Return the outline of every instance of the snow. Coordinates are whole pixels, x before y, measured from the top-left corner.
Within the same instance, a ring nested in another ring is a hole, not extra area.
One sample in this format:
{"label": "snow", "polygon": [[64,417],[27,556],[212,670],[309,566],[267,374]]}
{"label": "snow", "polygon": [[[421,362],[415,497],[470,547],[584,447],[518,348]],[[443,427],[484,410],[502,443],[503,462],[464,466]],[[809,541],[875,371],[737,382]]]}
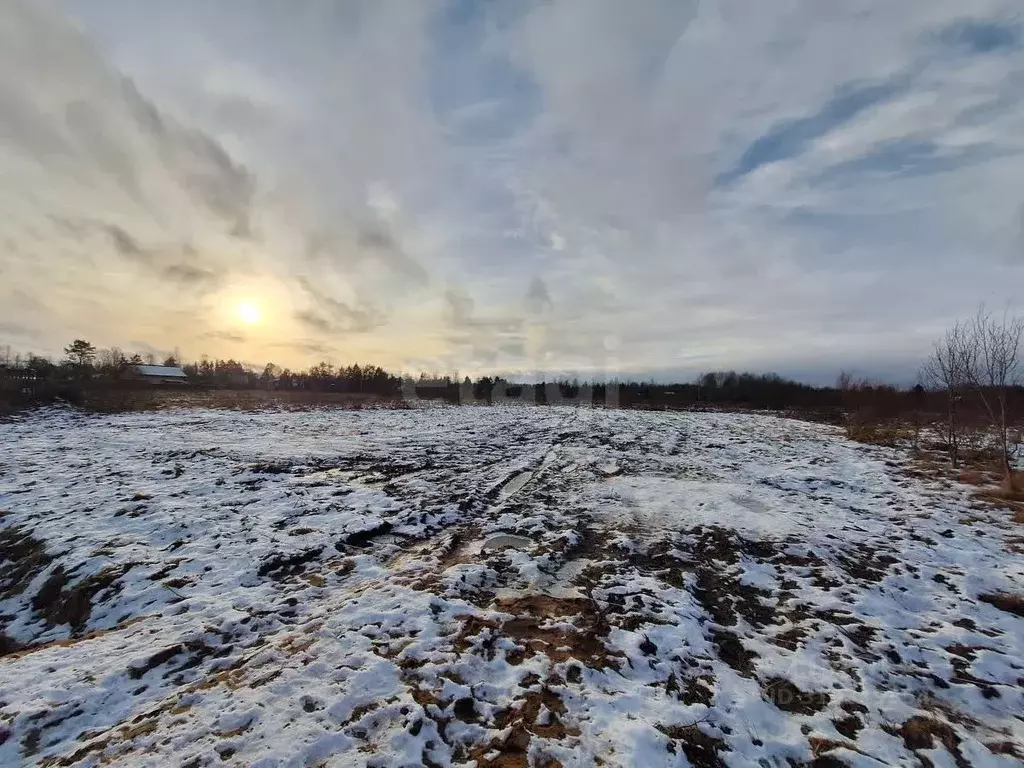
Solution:
{"label": "snow", "polygon": [[[285,412],[174,411],[97,417],[50,408],[0,426],[0,764],[249,765],[253,766],[478,764],[649,765],[787,765],[825,756],[850,764],[1015,765],[1024,750],[1024,619],[978,598],[996,593],[1022,594],[1021,530],[1006,511],[973,506],[967,489],[909,477],[894,452],[852,444],[830,427],[758,415],[637,412],[515,406]],[[934,736],[908,737],[914,718],[925,718]]]}
{"label": "snow", "polygon": [[593,500],[595,513],[613,518],[631,517],[638,526],[656,531],[666,528],[684,528],[706,525],[722,525],[731,529],[755,534],[778,535],[789,533],[797,523],[791,514],[778,512],[782,494],[772,493],[774,505],[754,495],[753,490],[743,484],[643,476],[639,477],[616,477],[596,488]]}

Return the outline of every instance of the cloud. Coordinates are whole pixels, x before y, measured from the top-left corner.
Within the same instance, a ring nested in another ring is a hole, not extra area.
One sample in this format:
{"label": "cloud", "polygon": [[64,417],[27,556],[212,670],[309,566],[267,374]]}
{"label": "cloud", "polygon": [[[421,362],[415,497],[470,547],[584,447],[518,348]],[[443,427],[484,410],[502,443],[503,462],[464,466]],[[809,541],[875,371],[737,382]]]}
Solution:
{"label": "cloud", "polygon": [[246,343],[247,338],[244,334],[221,331],[211,331],[201,334],[203,338],[230,342],[236,344]]}
{"label": "cloud", "polygon": [[[7,180],[0,202],[13,246],[3,258],[14,274],[8,290],[35,297],[36,306],[28,317],[49,352],[58,352],[67,337],[86,335],[102,343],[123,343],[135,333],[151,334],[148,344],[166,348],[199,335],[210,319],[195,298],[219,289],[227,270],[245,269],[247,259],[230,234],[248,226],[255,180],[251,173],[232,159],[212,136],[170,117],[143,96],[131,81],[108,65],[80,31],[42,4],[15,2],[4,5],[0,36],[0,101],[6,106],[0,162]],[[9,312],[14,305],[0,301]]]}
{"label": "cloud", "polygon": [[183,285],[200,289],[213,289],[222,282],[222,276],[210,270],[183,263],[165,265],[160,273],[169,280]]}
{"label": "cloud", "polygon": [[129,263],[143,268],[155,277],[187,288],[208,291],[216,289],[223,281],[224,275],[211,267],[198,264],[199,255],[191,244],[164,246],[144,246],[131,234],[118,224],[96,221],[65,219],[54,215],[51,219],[62,229],[82,238],[98,233],[108,237],[115,253]]}
{"label": "cloud", "polygon": [[[192,354],[233,350],[232,302],[257,299],[274,321],[245,331],[246,359],[272,358],[296,368],[315,358],[352,356],[399,368],[417,365],[470,372],[536,370],[693,372],[713,367],[779,367],[832,380],[837,366],[912,371],[935,333],[982,298],[999,305],[1022,279],[1019,177],[1024,170],[1024,52],[1013,0],[977,0],[967,14],[956,0],[913,4],[855,0],[839,5],[800,0],[788,3],[573,0],[471,3],[442,0],[284,5],[185,2],[141,5],[131,0],[62,0],[56,7],[16,0],[0,9],[0,171],[11,180],[0,193],[7,245],[0,257],[0,321],[34,325],[51,349],[80,334],[111,344],[133,337]],[[14,289],[37,300],[25,317],[7,315]]]}
{"label": "cloud", "polygon": [[531,313],[535,313],[542,312],[553,307],[553,303],[546,284],[541,277],[535,276],[530,282],[525,295],[527,311]]}
{"label": "cloud", "polygon": [[148,263],[150,260],[147,253],[143,250],[131,235],[118,225],[113,224],[109,224],[104,227],[109,235],[116,250],[122,255],[134,260],[142,260]]}
{"label": "cloud", "polygon": [[0,323],[0,332],[12,337],[28,339],[34,335],[32,329],[20,324],[13,322]]}
{"label": "cloud", "polygon": [[337,354],[337,350],[331,345],[320,342],[298,339],[285,342],[277,342],[270,345],[277,353],[297,352],[307,355],[313,355],[317,357],[317,362],[332,357]]}
{"label": "cloud", "polygon": [[465,291],[461,291],[454,288],[448,288],[445,292],[445,300],[448,304],[452,324],[456,325],[460,325],[470,320],[475,304],[473,300]]}
{"label": "cloud", "polygon": [[152,355],[158,363],[167,357],[171,352],[152,345],[148,342],[144,340],[135,339],[128,342],[131,350],[144,356],[148,355]]}
{"label": "cloud", "polygon": [[945,44],[972,53],[981,54],[1019,47],[1021,40],[1021,32],[1018,23],[984,19],[958,20],[941,30],[939,37]]}
{"label": "cloud", "polygon": [[895,83],[876,84],[849,84],[839,88],[832,96],[815,114],[778,124],[751,143],[741,156],[736,167],[718,178],[720,183],[727,184],[764,165],[798,156],[815,140],[844,124],[856,118],[859,114],[898,93],[901,87]]}
{"label": "cloud", "polygon": [[428,274],[424,268],[404,252],[391,232],[379,226],[365,225],[358,231],[357,244],[362,251],[385,264],[399,274],[417,283],[424,283],[428,281]]}
{"label": "cloud", "polygon": [[313,330],[328,333],[348,332],[357,333],[366,333],[386,322],[386,318],[371,307],[356,308],[343,301],[333,298],[314,286],[310,280],[300,276],[296,280],[311,300],[315,309],[297,311],[294,317]]}
{"label": "cloud", "polygon": [[334,332],[337,328],[336,324],[314,311],[310,310],[301,310],[295,313],[295,317],[299,322],[315,332],[328,333]]}

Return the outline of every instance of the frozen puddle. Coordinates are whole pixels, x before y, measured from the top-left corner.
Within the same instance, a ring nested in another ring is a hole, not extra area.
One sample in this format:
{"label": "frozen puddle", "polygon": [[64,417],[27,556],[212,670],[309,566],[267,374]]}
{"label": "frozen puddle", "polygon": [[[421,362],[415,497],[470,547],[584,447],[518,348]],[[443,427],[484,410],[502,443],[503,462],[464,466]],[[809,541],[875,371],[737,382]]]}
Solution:
{"label": "frozen puddle", "polygon": [[533,549],[534,543],[530,538],[509,534],[498,534],[487,538],[468,542],[459,548],[455,555],[455,562],[464,562],[477,559],[490,553],[498,552],[510,549],[525,551]]}
{"label": "frozen puddle", "polygon": [[533,472],[529,471],[524,471],[515,476],[503,487],[499,490],[499,500],[506,500],[520,491],[533,477]]}

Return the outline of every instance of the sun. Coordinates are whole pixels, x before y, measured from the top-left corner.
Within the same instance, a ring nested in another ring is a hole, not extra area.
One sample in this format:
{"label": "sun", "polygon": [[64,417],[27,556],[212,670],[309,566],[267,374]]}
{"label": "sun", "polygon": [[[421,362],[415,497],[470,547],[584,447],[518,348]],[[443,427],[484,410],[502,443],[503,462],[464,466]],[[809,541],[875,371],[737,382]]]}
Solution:
{"label": "sun", "polygon": [[261,320],[262,314],[258,305],[250,301],[241,301],[236,306],[236,313],[238,318],[246,324],[256,324]]}

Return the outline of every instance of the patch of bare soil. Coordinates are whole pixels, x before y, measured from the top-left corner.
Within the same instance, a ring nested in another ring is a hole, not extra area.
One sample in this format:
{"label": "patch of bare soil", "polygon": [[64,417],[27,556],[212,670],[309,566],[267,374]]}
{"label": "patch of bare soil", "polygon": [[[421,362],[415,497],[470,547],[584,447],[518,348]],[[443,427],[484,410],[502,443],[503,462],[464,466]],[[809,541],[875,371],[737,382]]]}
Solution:
{"label": "patch of bare soil", "polygon": [[389,533],[392,529],[392,523],[385,521],[377,525],[367,529],[347,534],[343,539],[336,543],[335,547],[338,551],[345,552],[352,548],[364,548],[375,538]]}
{"label": "patch of bare soil", "polygon": [[[692,567],[692,563],[688,561],[680,561],[677,556],[669,553],[673,547],[670,542],[655,542],[644,552],[631,552],[626,554],[626,560],[642,573],[649,574],[674,587],[681,589],[685,588],[687,581],[686,577]],[[594,542],[590,548],[589,555],[600,551],[600,547]]]}
{"label": "patch of bare soil", "polygon": [[16,653],[21,650],[21,645],[4,633],[0,631],[0,658]]}
{"label": "patch of bare soil", "polygon": [[1019,761],[1024,762],[1024,753],[1019,750],[1014,743],[1007,741],[986,742],[985,746],[993,755],[1003,755],[1012,757]]}
{"label": "patch of bare soil", "polygon": [[683,562],[669,551],[677,548],[671,542],[658,542],[642,553],[632,553],[627,557],[629,562],[674,587],[683,589],[688,587],[687,576],[692,573],[693,581],[691,592],[716,624],[735,627],[740,617],[755,628],[761,628],[778,622],[776,610],[766,599],[771,597],[769,592],[741,582],[739,564],[741,554],[746,554],[758,560],[766,560],[779,554],[777,545],[772,542],[746,540],[729,530],[715,526],[694,528],[689,532],[697,540],[684,546],[692,559]]}
{"label": "patch of bare soil", "polygon": [[72,584],[62,565],[55,568],[39,590],[32,598],[31,605],[36,614],[50,626],[66,624],[70,626],[73,635],[77,636],[83,633],[91,614],[93,598],[99,593],[109,588],[118,590],[117,581],[132,568],[134,564],[129,563],[124,565],[112,566]]}
{"label": "patch of bare soil", "polygon": [[799,714],[809,715],[817,713],[827,706],[831,697],[825,693],[803,691],[791,682],[783,678],[770,678],[762,683],[763,695],[782,711]]}
{"label": "patch of bare soil", "polygon": [[851,549],[852,555],[837,555],[836,559],[849,576],[864,581],[875,583],[879,582],[885,577],[892,566],[899,562],[897,558],[887,554],[879,553],[866,545],[861,544]]}
{"label": "patch of bare soil", "polygon": [[737,624],[737,617],[740,616],[753,627],[760,628],[776,622],[777,616],[773,607],[764,603],[761,599],[771,596],[768,592],[742,583],[737,575],[710,564],[701,564],[695,569],[696,579],[693,594],[716,623],[725,626],[733,626]]}
{"label": "patch of bare soil", "polygon": [[441,559],[437,571],[442,572],[453,566],[471,561],[471,557],[462,549],[466,543],[479,538],[480,534],[479,528],[472,526],[464,530],[443,538],[439,545],[437,556]]}
{"label": "patch of bare soil", "polygon": [[691,766],[695,768],[723,768],[727,765],[718,754],[729,750],[724,741],[709,735],[700,730],[697,724],[683,726],[679,725],[669,726],[656,726],[669,738],[668,751],[674,755],[681,751]]}
{"label": "patch of bare soil", "polygon": [[716,679],[711,673],[699,673],[678,677],[672,672],[666,684],[666,693],[674,696],[687,705],[700,704],[710,706],[714,700]]}
{"label": "patch of bare soil", "polygon": [[964,758],[959,748],[960,738],[949,724],[924,716],[915,716],[905,721],[899,730],[899,734],[903,737],[905,745],[910,750],[921,750],[934,749],[937,742],[948,750],[960,768],[965,768],[970,765]]}
{"label": "patch of bare soil", "polygon": [[980,600],[1002,610],[1013,614],[1020,617],[1024,617],[1024,596],[1004,593],[995,593],[991,594],[982,594],[978,596]]}
{"label": "patch of bare soil", "polygon": [[283,580],[289,576],[296,575],[303,572],[306,564],[319,558],[324,548],[320,547],[288,555],[274,555],[267,559],[260,567],[257,572],[260,577],[268,576],[275,580]]}
{"label": "patch of bare soil", "polygon": [[827,739],[811,735],[807,741],[813,758],[810,763],[802,763],[798,765],[806,765],[812,768],[845,768],[848,764],[830,753],[835,750],[843,748],[859,752],[852,744],[842,741]]}
{"label": "patch of bare soil", "polygon": [[[527,753],[534,737],[560,741],[580,734],[579,729],[562,721],[567,709],[560,697],[546,685],[538,684],[515,700],[512,705],[495,716],[495,727],[502,732],[508,730],[507,736],[494,740],[487,746],[479,748],[478,766],[503,766],[528,765]],[[499,756],[487,758],[487,754],[497,750]]]}
{"label": "patch of bare soil", "polygon": [[0,528],[0,599],[5,599],[21,594],[33,579],[46,568],[51,561],[51,557],[47,553],[44,543],[32,537],[29,533],[18,527]]}
{"label": "patch of bare soil", "polygon": [[729,630],[715,629],[712,634],[713,641],[720,659],[727,664],[740,675],[746,677],[752,677],[754,673],[754,666],[753,661],[758,655],[754,652],[746,649],[737,635]]}
{"label": "patch of bare soil", "polygon": [[512,639],[522,649],[522,655],[516,654],[509,660],[511,664],[542,652],[556,663],[575,659],[592,668],[598,669],[617,666],[616,655],[608,650],[603,641],[610,629],[605,613],[600,610],[594,601],[584,598],[559,598],[543,595],[532,595],[526,597],[496,600],[495,608],[514,617],[502,622],[498,628],[500,633]]}
{"label": "patch of bare soil", "polygon": [[832,720],[833,725],[840,734],[849,739],[856,740],[858,733],[863,729],[864,725],[863,721],[855,714],[849,714],[842,718],[837,718]]}
{"label": "patch of bare soil", "polygon": [[21,749],[22,757],[32,757],[37,753],[43,741],[43,737],[47,730],[54,728],[67,720],[82,715],[82,710],[75,706],[65,704],[50,710],[44,709],[30,716],[29,721],[32,725],[23,736],[21,742]]}
{"label": "patch of bare soil", "polygon": [[[437,688],[426,685],[412,671],[406,680],[411,697],[420,707],[420,716],[411,715],[410,732],[415,736],[421,732],[426,721],[432,721],[440,738],[452,748],[457,763],[476,760],[476,765],[494,768],[525,768],[532,765],[553,766],[562,764],[549,757],[531,761],[528,755],[534,738],[560,741],[579,737],[579,728],[562,721],[567,709],[559,694],[535,675],[524,678],[521,686],[524,690],[504,707],[495,712],[492,719],[486,720],[478,709],[476,700],[470,696],[454,699],[441,697]],[[453,720],[480,725],[494,734],[468,749],[464,743],[453,742],[448,735],[448,726]],[[423,765],[434,765],[424,753]],[[553,685],[565,682],[554,677],[549,681]],[[461,681],[455,673],[445,673],[451,679]]]}

